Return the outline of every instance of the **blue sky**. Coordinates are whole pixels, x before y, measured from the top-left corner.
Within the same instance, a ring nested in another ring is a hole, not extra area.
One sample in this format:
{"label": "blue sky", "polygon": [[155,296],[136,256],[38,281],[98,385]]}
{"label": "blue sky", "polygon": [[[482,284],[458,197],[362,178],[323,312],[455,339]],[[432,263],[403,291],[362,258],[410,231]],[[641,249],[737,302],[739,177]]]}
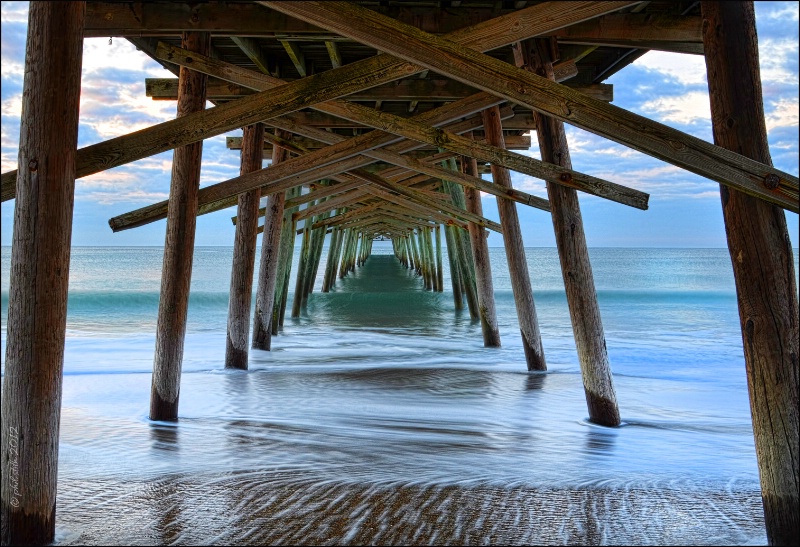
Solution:
{"label": "blue sky", "polygon": [[[650,210],[641,211],[581,193],[581,204],[589,246],[649,247],[722,247],[726,245],[718,184],[569,125],[567,131],[574,169],[650,193]],[[86,39],[84,45],[79,148],[174,118],[176,105],[171,101],[153,101],[145,96],[144,81],[146,77],[174,77],[123,39]],[[76,186],[72,245],[164,245],[165,220],[114,235],[107,224],[109,218],[167,198],[170,179],[172,151],[78,180]],[[650,52],[606,81],[614,85],[614,104],[712,142],[709,104],[703,56]],[[798,175],[798,2],[755,2],[765,110],[771,154],[776,168]],[[2,173],[16,168],[27,21],[27,2],[1,2],[2,60]],[[215,183],[239,175],[239,153],[225,149],[225,134],[205,141],[200,185]],[[233,208],[198,218],[196,245],[233,245]],[[550,214],[518,205],[525,244],[530,247],[555,245]],[[1,204],[2,246],[11,244],[14,200]],[[544,182],[524,175],[512,174],[514,186],[546,198]],[[786,213],[794,248],[798,247],[798,214]],[[497,221],[497,209],[493,196],[483,196],[484,215]],[[502,246],[500,235],[492,233],[488,242],[493,246]],[[539,158],[535,135],[529,155]],[[241,131],[233,131],[226,136],[241,136]]]}

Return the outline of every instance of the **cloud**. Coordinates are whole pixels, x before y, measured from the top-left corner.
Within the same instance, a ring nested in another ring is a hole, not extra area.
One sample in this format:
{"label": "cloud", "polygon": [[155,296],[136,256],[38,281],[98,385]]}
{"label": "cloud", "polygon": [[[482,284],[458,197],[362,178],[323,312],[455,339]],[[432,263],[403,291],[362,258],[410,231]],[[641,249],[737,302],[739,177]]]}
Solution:
{"label": "cloud", "polygon": [[792,99],[784,98],[776,102],[773,102],[774,110],[765,116],[767,131],[769,132],[776,128],[787,127],[797,127],[800,120],[800,108],[797,98]]}
{"label": "cloud", "polygon": [[691,55],[658,51],[650,51],[635,61],[634,65],[642,68],[650,72],[655,72],[686,86],[707,85],[705,60],[703,56]]}
{"label": "cloud", "polygon": [[709,97],[707,92],[695,91],[678,96],[667,96],[648,101],[641,105],[641,109],[645,112],[655,114],[660,121],[690,124],[700,121],[710,121],[711,117]]}
{"label": "cloud", "polygon": [[0,2],[0,18],[2,18],[3,23],[27,23],[28,19],[28,2],[8,1]]}
{"label": "cloud", "polygon": [[783,21],[790,20],[796,22],[799,20],[799,11],[800,5],[796,2],[787,2],[782,8],[770,11],[766,13],[766,17],[773,20]]}

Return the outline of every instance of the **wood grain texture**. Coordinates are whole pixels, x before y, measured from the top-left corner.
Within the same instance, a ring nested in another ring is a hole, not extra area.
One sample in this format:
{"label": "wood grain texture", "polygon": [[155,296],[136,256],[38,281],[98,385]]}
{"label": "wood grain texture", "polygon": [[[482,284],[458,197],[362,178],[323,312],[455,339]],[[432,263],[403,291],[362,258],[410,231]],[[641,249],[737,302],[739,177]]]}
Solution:
{"label": "wood grain texture", "polygon": [[[798,367],[798,304],[793,255],[784,212],[779,208],[732,189],[721,186],[722,208],[736,287],[755,444],[761,487],[767,538],[771,545],[793,545],[800,536],[800,479],[798,475],[800,432],[798,425],[798,395],[800,391],[800,371]],[[701,7],[714,140],[717,144],[765,164],[771,164],[763,110],[754,8],[752,2],[721,3],[703,1]]]}
{"label": "wood grain texture", "polygon": [[[238,196],[237,218],[233,254],[226,343],[225,368],[230,368],[246,370],[248,366],[248,356],[251,302],[255,259],[257,252],[257,243],[260,191],[256,189]],[[259,123],[243,128],[243,143],[240,174],[262,169],[264,125]]]}
{"label": "wood grain texture", "polygon": [[[606,345],[600,310],[596,294],[577,192],[572,188],[549,182],[547,187],[555,236],[584,386],[590,421],[601,425],[613,427],[620,424],[618,405]],[[535,112],[538,127],[537,134],[542,160],[568,168],[572,167],[564,123]],[[523,67],[549,79],[554,78],[548,39],[534,39],[522,42]]]}
{"label": "wood grain texture", "polygon": [[19,191],[14,216],[8,302],[7,344],[5,350],[2,405],[2,453],[0,457],[0,481],[2,492],[0,515],[0,541],[4,545],[44,545],[53,542],[55,529],[59,436],[74,194],[85,2],[30,2],[18,158],[21,167],[16,181]]}
{"label": "wood grain texture", "polygon": [[[215,107],[195,116],[163,123],[131,134],[80,149],[77,158],[76,178],[79,178],[244,126],[391,81],[412,75],[424,69],[382,54],[282,86],[268,94],[264,92]],[[447,37],[468,47],[489,50],[619,9],[636,2],[550,2],[525,9],[448,34]],[[0,202],[14,198],[15,170],[0,176]],[[268,81],[268,75],[245,71],[258,82]]]}
{"label": "wood grain texture", "polygon": [[[162,271],[150,404],[150,419],[158,421],[176,421],[178,417],[178,407],[183,351],[191,278],[202,151],[202,140],[176,148],[174,152]],[[185,68],[181,68],[177,120],[188,118],[205,108],[205,87],[208,76]],[[189,32],[183,35],[182,44],[186,49],[206,55],[210,48],[210,34]]]}
{"label": "wood grain texture", "polygon": [[[252,348],[266,350],[271,350],[271,324],[273,313],[275,293],[280,255],[280,246],[284,215],[284,208],[286,196],[285,192],[276,192],[269,195],[266,207],[266,213],[262,238],[261,256],[256,297],[256,310],[254,317]],[[275,146],[269,170],[289,159],[289,151],[279,146]],[[283,138],[289,138],[291,134],[276,129],[276,136]]]}
{"label": "wood grain texture", "polygon": [[[524,245],[517,212],[514,203],[507,200],[498,199],[497,204],[503,232],[503,239],[511,282],[528,370],[546,370],[546,364],[527,264]],[[499,147],[503,147],[502,125],[496,107],[484,111],[484,128],[488,141]],[[500,166],[492,165],[492,175],[494,183],[508,188],[512,186],[508,170]]]}
{"label": "wood grain texture", "polygon": [[[591,99],[566,87],[473,50],[453,40],[434,36],[356,5],[340,2],[261,2],[277,10],[316,24],[463,82],[612,140],[687,170],[795,212],[799,211],[797,177],[615,106]],[[777,178],[775,184],[764,184],[769,176]]]}
{"label": "wood grain texture", "polygon": [[[501,343],[496,311],[489,251],[487,238],[483,228],[470,221],[468,228],[474,260],[478,303],[484,347],[500,347]],[[479,216],[483,215],[480,192],[472,188],[464,188],[465,204],[468,211]],[[467,174],[474,176],[478,175],[477,161],[473,158],[462,158],[462,165]]]}

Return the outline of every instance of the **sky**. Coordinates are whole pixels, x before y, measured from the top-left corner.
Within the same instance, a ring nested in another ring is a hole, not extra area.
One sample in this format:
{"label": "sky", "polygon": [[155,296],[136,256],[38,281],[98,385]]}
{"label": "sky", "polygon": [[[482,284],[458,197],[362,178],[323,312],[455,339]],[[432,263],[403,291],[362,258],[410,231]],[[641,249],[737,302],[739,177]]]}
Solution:
{"label": "sky", "polygon": [[[593,247],[726,247],[718,184],[593,134],[567,125],[567,134],[574,170],[650,193],[649,210],[641,211],[580,192],[580,200],[588,246]],[[145,78],[175,77],[124,39],[91,38],[84,41],[78,147],[83,147],[175,118],[175,101],[153,101],[145,96]],[[168,198],[172,155],[170,151],[76,181],[72,244],[76,246],[164,246],[166,220],[114,234],[107,224],[109,218]],[[704,57],[652,51],[605,81],[614,85],[614,104],[713,143]],[[766,123],[773,164],[782,170],[798,176],[798,2],[755,2]],[[2,100],[1,154],[2,172],[16,170],[27,23],[27,2],[0,2]],[[241,129],[204,141],[201,187],[239,176],[239,152],[225,149],[225,136],[241,136]],[[229,246],[234,243],[233,208],[198,217],[196,239],[197,246]],[[552,223],[549,213],[517,204],[525,246],[532,247],[555,247]],[[1,245],[11,245],[14,199],[0,205]],[[546,198],[544,181],[512,172],[513,186]],[[798,247],[798,214],[785,212],[794,249]],[[483,195],[484,217],[499,220],[494,196]],[[531,149],[525,153],[536,159],[541,158],[534,134]],[[502,247],[501,236],[491,231],[488,244]]]}

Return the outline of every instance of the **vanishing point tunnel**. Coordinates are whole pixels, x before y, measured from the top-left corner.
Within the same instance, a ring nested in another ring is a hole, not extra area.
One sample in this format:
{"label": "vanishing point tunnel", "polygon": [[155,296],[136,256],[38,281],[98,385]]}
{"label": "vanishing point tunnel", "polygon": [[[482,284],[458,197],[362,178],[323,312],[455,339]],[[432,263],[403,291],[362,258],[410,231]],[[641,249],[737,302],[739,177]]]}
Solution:
{"label": "vanishing point tunnel", "polygon": [[[267,351],[286,314],[298,314],[317,274],[326,237],[329,251],[322,292],[368,258],[374,238],[390,238],[398,261],[418,272],[429,290],[443,291],[443,249],[446,245],[455,303],[480,321],[485,346],[500,345],[485,230],[502,233],[528,371],[547,370],[516,208],[534,206],[552,219],[591,421],[613,428],[620,418],[578,202],[581,191],[637,209],[647,209],[648,194],[573,170],[563,124],[569,123],[719,183],[727,237],[735,276],[767,535],[771,544],[791,544],[800,534],[798,482],[798,301],[784,210],[798,213],[798,178],[772,167],[766,136],[752,2],[642,2],[422,1],[413,4],[393,1],[325,2],[30,2],[18,167],[2,175],[2,201],[15,199],[7,338],[2,403],[2,544],[46,544],[54,539],[60,410],[75,179],[174,149],[169,199],[110,219],[114,232],[167,218],[149,417],[176,421],[195,231],[196,216],[237,208],[225,366],[247,369],[249,346]],[[79,149],[77,142],[84,37],[124,37],[177,77],[146,81],[148,97],[177,101],[177,119]],[[610,104],[614,92],[605,80],[651,49],[705,56],[715,144],[709,143]],[[241,176],[199,188],[203,140],[241,127],[243,138],[228,140],[231,148],[241,149]],[[547,196],[536,196],[511,188],[510,170],[547,181]],[[302,235],[293,303],[286,302],[296,234]],[[500,224],[484,218],[479,193],[497,196]],[[513,151],[528,148],[534,130],[542,161]],[[250,312],[254,275],[257,279],[256,308]]]}

